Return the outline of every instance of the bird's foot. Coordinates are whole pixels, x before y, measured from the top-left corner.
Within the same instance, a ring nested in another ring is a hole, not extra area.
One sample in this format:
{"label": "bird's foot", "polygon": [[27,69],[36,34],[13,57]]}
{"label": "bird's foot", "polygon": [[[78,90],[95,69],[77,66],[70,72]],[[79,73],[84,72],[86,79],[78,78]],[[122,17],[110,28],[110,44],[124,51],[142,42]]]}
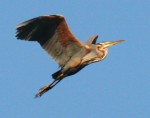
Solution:
{"label": "bird's foot", "polygon": [[[40,97],[46,92],[51,89],[63,79],[59,79],[61,80],[55,80],[48,85],[41,88],[39,92],[35,95],[35,98]],[[61,76],[62,76],[62,75],[61,74]]]}
{"label": "bird's foot", "polygon": [[47,85],[47,86],[42,87],[39,92],[35,95],[35,98],[40,97],[46,92],[50,89],[50,86]]}

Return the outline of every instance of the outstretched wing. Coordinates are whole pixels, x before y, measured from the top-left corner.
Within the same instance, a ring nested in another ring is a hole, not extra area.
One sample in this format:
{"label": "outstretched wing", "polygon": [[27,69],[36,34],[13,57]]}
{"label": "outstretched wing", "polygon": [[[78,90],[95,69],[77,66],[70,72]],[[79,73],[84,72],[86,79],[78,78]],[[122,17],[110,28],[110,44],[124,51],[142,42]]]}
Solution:
{"label": "outstretched wing", "polygon": [[24,22],[18,25],[16,29],[17,29],[16,37],[19,39],[23,40],[34,41],[38,41],[43,48],[49,53],[62,68],[70,58],[76,53],[82,49],[80,48],[86,48],[86,46],[79,41],[72,33],[67,25],[67,24],[63,16],[59,15],[51,15],[49,16],[41,16]]}

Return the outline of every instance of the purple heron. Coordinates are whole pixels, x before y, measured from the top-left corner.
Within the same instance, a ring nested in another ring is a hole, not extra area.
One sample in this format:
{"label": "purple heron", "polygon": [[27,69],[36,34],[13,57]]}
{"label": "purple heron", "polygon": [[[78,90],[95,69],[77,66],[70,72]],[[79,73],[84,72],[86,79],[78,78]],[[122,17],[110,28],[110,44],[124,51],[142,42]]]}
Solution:
{"label": "purple heron", "polygon": [[108,52],[108,47],[122,42],[124,40],[120,40],[111,42],[104,42],[95,44],[98,37],[98,35],[95,35],[88,40],[84,43],[80,42],[73,34],[70,30],[66,22],[64,17],[61,15],[50,15],[48,16],[42,16],[34,18],[17,25],[16,30],[17,30],[16,35],[17,39],[25,40],[30,41],[36,41],[40,44],[42,48],[46,50],[49,55],[53,57],[53,59],[57,62],[61,69],[53,74],[52,73],[53,80],[54,78],[53,82],[42,88],[40,90],[35,96],[37,97],[41,96],[46,92],[51,89],[57,84],[64,78],[68,76],[72,75],[76,73],[86,66],[92,63],[97,62],[102,60],[107,56]]}

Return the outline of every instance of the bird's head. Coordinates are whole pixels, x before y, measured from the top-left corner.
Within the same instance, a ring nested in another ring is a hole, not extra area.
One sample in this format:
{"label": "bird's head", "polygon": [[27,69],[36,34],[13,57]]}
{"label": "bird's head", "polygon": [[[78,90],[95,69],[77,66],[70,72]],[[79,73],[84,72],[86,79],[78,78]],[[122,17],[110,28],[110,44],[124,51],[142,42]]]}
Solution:
{"label": "bird's head", "polygon": [[103,59],[107,56],[108,52],[108,47],[112,46],[116,44],[118,44],[124,41],[125,40],[117,40],[119,41],[105,42],[104,42],[96,44],[96,51],[99,55],[100,58],[98,59],[101,60]]}

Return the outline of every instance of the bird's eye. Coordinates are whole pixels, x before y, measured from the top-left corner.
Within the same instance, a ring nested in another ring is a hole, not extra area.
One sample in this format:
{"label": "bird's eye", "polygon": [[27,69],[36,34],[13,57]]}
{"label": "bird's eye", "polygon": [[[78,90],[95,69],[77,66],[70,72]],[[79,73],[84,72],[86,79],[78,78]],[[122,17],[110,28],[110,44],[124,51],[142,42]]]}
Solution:
{"label": "bird's eye", "polygon": [[100,44],[99,46],[98,44],[97,49],[100,50],[102,46]]}

